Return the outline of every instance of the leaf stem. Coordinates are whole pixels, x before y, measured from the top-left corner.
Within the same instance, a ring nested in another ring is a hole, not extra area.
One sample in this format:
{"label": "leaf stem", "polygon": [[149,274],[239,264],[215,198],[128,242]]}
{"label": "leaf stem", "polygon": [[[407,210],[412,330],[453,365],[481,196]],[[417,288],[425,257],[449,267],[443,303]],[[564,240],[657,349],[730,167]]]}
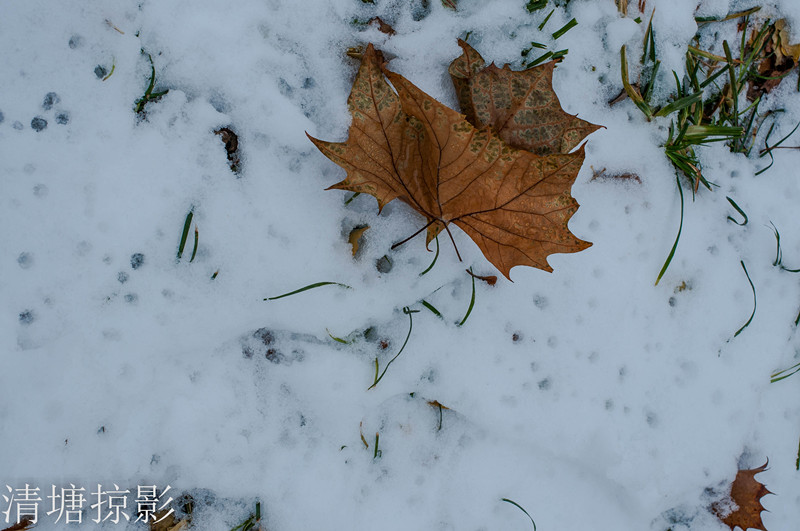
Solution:
{"label": "leaf stem", "polygon": [[418,235],[429,227],[438,220],[434,219],[429,222],[410,236],[401,241],[396,243],[391,246],[392,251],[393,250],[398,247],[409,241]]}

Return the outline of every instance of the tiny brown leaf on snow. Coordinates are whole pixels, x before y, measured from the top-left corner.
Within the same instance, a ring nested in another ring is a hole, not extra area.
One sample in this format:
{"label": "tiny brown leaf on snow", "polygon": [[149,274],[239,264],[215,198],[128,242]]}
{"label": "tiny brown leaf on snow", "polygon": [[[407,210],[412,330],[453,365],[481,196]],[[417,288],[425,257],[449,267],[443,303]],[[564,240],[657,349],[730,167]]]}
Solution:
{"label": "tiny brown leaf on snow", "polygon": [[[377,198],[380,209],[395,198],[405,201],[429,221],[418,232],[427,229],[427,243],[453,223],[464,230],[475,242],[488,260],[508,278],[513,266],[526,265],[550,271],[546,256],[555,253],[577,252],[592,245],[577,238],[568,230],[567,223],[579,205],[569,193],[584,159],[583,150],[541,156],[509,146],[488,128],[477,129],[460,114],[437,101],[401,76],[386,69],[380,53],[370,43],[362,57],[362,62],[348,100],[348,106],[353,118],[347,142],[335,143],[308,137],[329,158],[347,171],[347,178],[329,188],[367,193]],[[384,75],[389,78],[397,93],[387,83]]]}
{"label": "tiny brown leaf on snow", "polygon": [[388,35],[395,35],[396,33],[392,26],[383,21],[381,18],[376,16],[369,20],[368,23],[370,25],[375,25],[379,31]]}
{"label": "tiny brown leaf on snow", "polygon": [[352,247],[352,255],[355,257],[359,249],[360,244],[360,240],[366,230],[370,228],[368,225],[362,225],[354,228],[351,231],[348,238],[348,241]]}
{"label": "tiny brown leaf on snow", "polygon": [[567,153],[575,147],[588,135],[600,127],[568,114],[562,109],[552,86],[552,80],[555,60],[523,71],[512,71],[508,64],[500,68],[492,64],[487,67],[481,55],[463,40],[459,40],[463,53],[450,64],[449,73],[456,89],[460,106],[470,123],[477,128],[489,126],[510,146],[542,155],[546,154]]}
{"label": "tiny brown leaf on snow", "polygon": [[28,516],[23,516],[20,521],[9,527],[2,530],[3,531],[23,531],[27,530],[32,529],[34,525],[32,517]]}
{"label": "tiny brown leaf on snow", "polygon": [[763,496],[771,493],[766,487],[755,479],[755,475],[765,470],[768,462],[762,466],[748,470],[739,470],[731,486],[730,499],[735,507],[733,511],[729,511],[729,503],[716,503],[712,505],[712,509],[722,522],[729,526],[732,531],[737,527],[745,531],[749,529],[755,529],[767,531],[761,519],[761,512],[765,510],[760,501]]}

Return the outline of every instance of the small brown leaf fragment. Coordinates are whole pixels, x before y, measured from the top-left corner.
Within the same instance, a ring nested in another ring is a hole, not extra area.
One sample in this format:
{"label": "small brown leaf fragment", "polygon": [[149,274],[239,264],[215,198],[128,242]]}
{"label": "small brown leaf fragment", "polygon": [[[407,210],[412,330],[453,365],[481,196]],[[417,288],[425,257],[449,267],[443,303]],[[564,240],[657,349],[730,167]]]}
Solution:
{"label": "small brown leaf fragment", "polygon": [[[365,51],[347,104],[353,119],[346,142],[328,142],[309,137],[322,153],[347,171],[346,179],[328,188],[371,194],[378,200],[379,210],[395,198],[407,203],[428,221],[419,231],[427,229],[426,242],[430,243],[441,231],[450,232],[449,225],[454,223],[476,242],[486,258],[508,278],[512,267],[523,264],[552,272],[546,257],[554,253],[578,252],[592,245],[573,236],[566,225],[579,206],[569,192],[585,157],[582,148],[572,153],[555,153],[541,156],[509,146],[489,128],[477,129],[460,114],[437,101],[401,76],[385,68],[382,55],[370,44]],[[562,144],[572,137],[567,130],[556,143]],[[387,76],[397,92],[386,82]]]}
{"label": "small brown leaf fragment", "polygon": [[352,255],[355,257],[359,249],[360,240],[365,231],[370,228],[368,225],[361,225],[363,226],[358,226],[352,229],[349,235],[348,240],[352,247]]}
{"label": "small brown leaf fragment", "polygon": [[214,131],[215,134],[220,136],[221,139],[225,145],[228,161],[232,171],[238,172],[240,164],[238,150],[238,136],[232,129],[225,127]]}
{"label": "small brown leaf fragment", "polygon": [[168,513],[167,509],[162,511],[155,513],[155,520],[151,521],[149,525],[149,531],[181,531],[187,528],[190,520],[188,517],[177,522],[173,513]]}
{"label": "small brown leaf fragment", "polygon": [[369,20],[368,23],[369,25],[376,26],[379,31],[388,35],[395,35],[396,33],[392,26],[383,21],[380,17],[376,16]]}
{"label": "small brown leaf fragment", "polygon": [[[760,501],[763,496],[771,493],[766,487],[755,479],[755,475],[767,469],[768,461],[763,466],[748,470],[739,470],[732,484],[728,501],[712,503],[712,510],[722,522],[729,526],[732,531],[737,527],[745,531],[749,529],[757,529],[763,531],[767,531],[761,519],[761,512],[765,510]],[[735,507],[731,512],[731,505]]]}
{"label": "small brown leaf fragment", "polygon": [[33,520],[30,516],[23,516],[20,521],[9,527],[2,530],[3,531],[23,531],[31,529],[34,527]]}
{"label": "small brown leaf fragment", "polygon": [[445,410],[449,410],[450,408],[441,404],[438,400],[431,400],[433,401],[428,401],[427,404],[433,407],[439,408]]}
{"label": "small brown leaf fragment", "polygon": [[455,87],[461,109],[471,124],[478,129],[488,126],[504,141],[511,146],[541,155],[568,153],[587,136],[601,127],[564,112],[552,87],[553,72],[557,62],[552,61],[526,70],[512,71],[507,64],[500,68],[492,64],[486,67],[485,62],[478,52],[462,39],[458,43],[463,50],[462,55],[454,60],[449,67],[449,72]]}
{"label": "small brown leaf fragment", "polygon": [[493,275],[482,276],[475,274],[467,268],[466,272],[476,279],[481,280],[487,283],[488,285],[493,286],[497,283],[497,276]]}

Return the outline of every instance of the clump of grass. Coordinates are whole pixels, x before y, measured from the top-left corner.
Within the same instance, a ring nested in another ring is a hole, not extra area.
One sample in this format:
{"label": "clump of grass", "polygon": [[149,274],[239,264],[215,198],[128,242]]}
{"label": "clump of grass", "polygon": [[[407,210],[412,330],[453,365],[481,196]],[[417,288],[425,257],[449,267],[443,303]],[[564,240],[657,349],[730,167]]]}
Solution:
{"label": "clump of grass", "polygon": [[[521,51],[521,56],[523,57],[522,66],[526,68],[532,68],[546,61],[556,61],[560,60],[568,53],[569,49],[551,50],[540,54],[535,57],[531,57],[533,50],[546,50],[548,46],[542,43],[533,41]],[[551,36],[554,41],[558,39],[578,24],[577,19],[573,18],[563,26],[552,33]],[[537,1],[531,0],[526,5],[526,9],[530,13],[543,9],[547,4],[546,0]],[[538,26],[538,30],[542,32],[555,11],[555,8],[549,12]]]}
{"label": "clump of grass", "polygon": [[259,523],[261,519],[261,506],[260,501],[256,503],[255,513],[251,514],[245,521],[233,528],[229,531],[254,531],[262,528]]}
{"label": "clump of grass", "polygon": [[151,54],[146,54],[150,63],[151,69],[151,74],[148,86],[145,91],[142,97],[136,100],[134,104],[134,109],[137,115],[143,116],[146,104],[153,101],[156,101],[168,93],[169,89],[157,92],[153,92],[155,86],[156,74],[154,65]]}
{"label": "clump of grass", "polygon": [[[681,79],[673,72],[675,87],[671,97],[666,101],[657,102],[654,98],[659,77],[660,61],[657,54],[652,14],[643,38],[638,79],[634,82],[630,77],[626,45],[620,49],[621,75],[624,92],[649,121],[658,118],[670,118],[667,141],[663,144],[665,155],[676,171],[681,199],[681,220],[677,238],[656,280],[656,285],[666,271],[676,251],[683,223],[684,207],[681,178],[685,179],[695,197],[701,185],[708,190],[712,190],[713,184],[706,179],[697,151],[701,146],[724,141],[732,152],[750,154],[761,126],[774,112],[759,114],[758,108],[763,95],[768,89],[757,84],[767,78],[759,72],[760,65],[775,54],[771,47],[777,26],[769,20],[750,30],[750,16],[759,9],[753,8],[718,19],[697,19],[701,28],[708,23],[740,19],[741,40],[735,58],[728,41],[722,41],[724,56],[699,49],[699,33],[688,47],[685,56],[686,73]],[[771,127],[759,156],[768,156],[796,131],[797,127],[770,148],[768,143]],[[744,219],[742,223],[727,217],[739,225],[747,224],[747,216],[732,199],[728,198],[729,202]],[[746,106],[739,106],[744,93],[751,102]]]}

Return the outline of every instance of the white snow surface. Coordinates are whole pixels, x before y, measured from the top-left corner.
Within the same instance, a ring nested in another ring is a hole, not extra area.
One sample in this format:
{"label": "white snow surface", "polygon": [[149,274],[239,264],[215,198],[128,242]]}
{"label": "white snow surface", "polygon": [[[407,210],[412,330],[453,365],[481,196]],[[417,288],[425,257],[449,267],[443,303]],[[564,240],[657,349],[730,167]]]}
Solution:
{"label": "white snow surface", "polygon": [[[675,239],[681,211],[674,170],[663,153],[669,119],[648,122],[630,101],[608,104],[620,91],[619,45],[639,50],[651,9],[668,94],[673,69],[682,77],[686,47],[697,30],[694,15],[717,16],[750,6],[737,1],[649,0],[640,25],[635,1],[624,21],[611,0],[576,0],[557,8],[541,33],[537,28],[552,7],[529,15],[522,0],[459,0],[456,13],[435,0],[339,0],[145,1],[7,0],[0,8],[0,244],[0,495],[28,484],[41,488],[40,529],[64,529],[48,511],[51,486],[98,486],[170,485],[172,497],[188,492],[196,499],[193,530],[228,530],[244,520],[260,500],[265,530],[530,530],[530,520],[504,497],[525,508],[540,530],[728,530],[709,510],[739,470],[771,463],[757,478],[776,494],[764,498],[766,529],[792,529],[800,519],[800,473],[795,470],[800,432],[800,375],[771,385],[770,374],[800,362],[796,317],[800,306],[799,277],[774,266],[777,226],[786,267],[800,267],[800,152],[776,149],[773,168],[755,177],[769,159],[737,154],[720,144],[697,150],[714,191],[685,189],[683,232],[672,264],[658,286],[653,283]],[[344,171],[319,153],[305,135],[343,142],[350,123],[346,102],[358,64],[345,50],[372,41],[391,59],[389,66],[447,105],[458,105],[446,69],[468,31],[471,43],[488,61],[520,67],[520,51],[533,40],[570,51],[556,69],[554,84],[564,110],[605,127],[587,138],[585,163],[571,191],[581,206],[570,222],[571,232],[594,244],[584,252],[550,256],[553,273],[520,266],[492,287],[478,280],[473,311],[462,327],[472,288],[466,267],[481,275],[499,274],[463,232],[453,230],[462,263],[446,237],[431,273],[419,276],[433,258],[420,235],[393,251],[389,248],[424,225],[424,219],[397,201],[379,213],[374,198],[324,189],[344,178]],[[761,105],[781,109],[773,139],[783,137],[800,119],[796,71]],[[786,18],[800,37],[800,9],[794,0],[767,1],[760,17]],[[139,118],[132,109],[150,79],[150,64],[142,49],[153,57],[157,90],[170,89]],[[229,126],[240,136],[241,172],[232,173],[216,129]],[[376,358],[383,371],[410,331],[405,306],[416,311],[407,346],[372,390]],[[144,529],[143,523],[95,524],[88,504],[78,528]],[[346,238],[352,227],[369,224],[355,259]],[[325,286],[278,300],[263,300],[323,280],[352,287]],[[182,260],[175,258],[185,218],[193,208],[192,226]],[[391,37],[361,23],[378,15],[398,31]],[[642,182],[591,178],[602,167],[610,174],[636,173]],[[750,218],[743,228],[726,219],[739,217],[725,197],[735,200]],[[554,43],[551,34],[574,16],[579,24]],[[753,310],[753,295],[743,264],[757,292],[757,308],[751,324],[734,338]],[[189,262],[196,226],[200,238],[196,258]],[[59,95],[51,110],[42,107],[48,92]],[[375,265],[386,254],[392,269],[382,273]],[[420,303],[424,299],[443,313],[440,320]],[[104,81],[94,71],[98,65],[114,73]],[[48,122],[39,132],[30,123],[38,115]]]}

